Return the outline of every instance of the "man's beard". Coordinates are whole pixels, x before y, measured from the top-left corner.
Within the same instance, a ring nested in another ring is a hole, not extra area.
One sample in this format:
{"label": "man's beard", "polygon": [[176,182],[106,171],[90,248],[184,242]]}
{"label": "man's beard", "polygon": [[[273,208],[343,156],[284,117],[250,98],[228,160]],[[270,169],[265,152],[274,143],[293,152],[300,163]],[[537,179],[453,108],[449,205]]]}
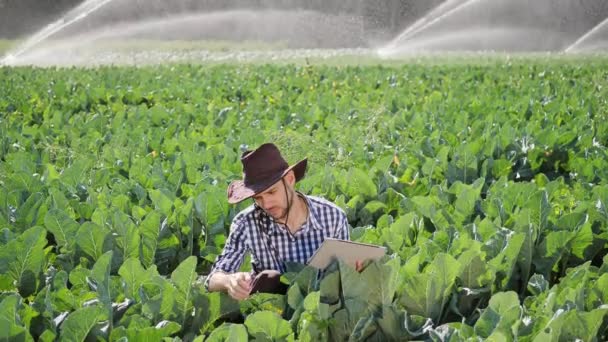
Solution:
{"label": "man's beard", "polygon": [[274,220],[277,221],[282,221],[287,218],[288,214],[288,209],[286,208],[282,208],[282,213],[279,217],[275,217],[275,216],[269,213],[268,214],[273,217]]}
{"label": "man's beard", "polygon": [[285,224],[287,224],[287,220],[289,215],[289,211],[293,208],[293,199],[295,195],[295,191],[290,194],[288,190],[285,187],[286,201],[286,208],[279,208],[281,209],[281,213],[279,217],[276,217],[269,212],[267,211],[265,212],[275,220],[273,221],[279,222]]}

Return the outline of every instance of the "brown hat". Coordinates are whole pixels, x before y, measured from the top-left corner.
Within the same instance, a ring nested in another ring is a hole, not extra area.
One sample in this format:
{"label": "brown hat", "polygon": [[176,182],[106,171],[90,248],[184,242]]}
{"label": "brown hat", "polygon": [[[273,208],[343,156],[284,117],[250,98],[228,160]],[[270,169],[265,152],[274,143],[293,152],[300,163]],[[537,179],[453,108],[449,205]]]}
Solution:
{"label": "brown hat", "polygon": [[296,178],[296,182],[303,178],[305,174],[307,163],[306,158],[291,166],[290,167],[281,155],[279,150],[273,143],[267,143],[262,145],[257,149],[253,151],[247,151],[242,154],[241,159],[244,175],[243,180],[232,181],[227,190],[228,200],[230,204],[238,203],[255,195],[264,191],[285,176],[289,171],[293,170]]}

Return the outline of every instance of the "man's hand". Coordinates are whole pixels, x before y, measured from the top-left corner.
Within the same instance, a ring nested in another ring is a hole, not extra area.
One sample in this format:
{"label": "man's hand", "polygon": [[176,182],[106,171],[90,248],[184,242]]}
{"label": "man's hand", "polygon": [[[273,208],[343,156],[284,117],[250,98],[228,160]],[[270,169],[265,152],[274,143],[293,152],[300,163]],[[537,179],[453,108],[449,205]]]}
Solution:
{"label": "man's hand", "polygon": [[355,270],[360,273],[363,271],[364,267],[364,262],[362,261],[356,261],[355,264]]}
{"label": "man's hand", "polygon": [[243,300],[248,298],[251,288],[252,279],[250,273],[244,272],[240,272],[236,273],[227,275],[226,291],[228,295],[237,300]]}
{"label": "man's hand", "polygon": [[251,273],[241,272],[228,274],[221,271],[212,273],[208,280],[208,289],[210,292],[217,291],[224,291],[233,298],[237,300],[243,300],[248,298],[252,282]]}

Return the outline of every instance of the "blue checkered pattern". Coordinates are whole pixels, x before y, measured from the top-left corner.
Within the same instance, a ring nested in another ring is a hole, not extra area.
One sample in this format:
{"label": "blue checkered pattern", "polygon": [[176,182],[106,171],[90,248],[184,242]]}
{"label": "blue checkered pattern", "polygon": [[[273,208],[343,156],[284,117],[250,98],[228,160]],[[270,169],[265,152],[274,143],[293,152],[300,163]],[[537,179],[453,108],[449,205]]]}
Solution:
{"label": "blue checkered pattern", "polygon": [[305,224],[293,235],[283,226],[276,223],[261,209],[253,205],[242,211],[234,218],[229,235],[222,254],[216,260],[209,275],[220,270],[230,274],[238,271],[244,259],[246,252],[250,252],[253,271],[259,272],[263,270],[277,270],[285,273],[285,260],[305,264],[321,244],[326,237],[342,239],[349,239],[349,228],[346,216],[342,209],[330,202],[321,198],[299,194],[308,202],[309,216]]}

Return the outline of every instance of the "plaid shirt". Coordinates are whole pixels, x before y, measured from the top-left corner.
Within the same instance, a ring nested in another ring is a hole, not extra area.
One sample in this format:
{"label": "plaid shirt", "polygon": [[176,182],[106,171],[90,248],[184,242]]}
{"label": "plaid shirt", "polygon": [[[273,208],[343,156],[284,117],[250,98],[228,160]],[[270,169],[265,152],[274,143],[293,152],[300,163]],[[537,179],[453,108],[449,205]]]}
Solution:
{"label": "plaid shirt", "polygon": [[233,220],[231,230],[222,253],[216,260],[209,275],[219,271],[233,273],[239,270],[246,252],[250,252],[252,267],[256,273],[265,270],[279,270],[282,274],[285,270],[284,260],[305,264],[321,244],[326,237],[349,240],[349,226],[344,211],[332,203],[324,199],[300,194],[307,202],[309,215],[307,220],[295,234],[290,233],[284,226],[277,223],[260,208],[253,205],[240,212]]}

